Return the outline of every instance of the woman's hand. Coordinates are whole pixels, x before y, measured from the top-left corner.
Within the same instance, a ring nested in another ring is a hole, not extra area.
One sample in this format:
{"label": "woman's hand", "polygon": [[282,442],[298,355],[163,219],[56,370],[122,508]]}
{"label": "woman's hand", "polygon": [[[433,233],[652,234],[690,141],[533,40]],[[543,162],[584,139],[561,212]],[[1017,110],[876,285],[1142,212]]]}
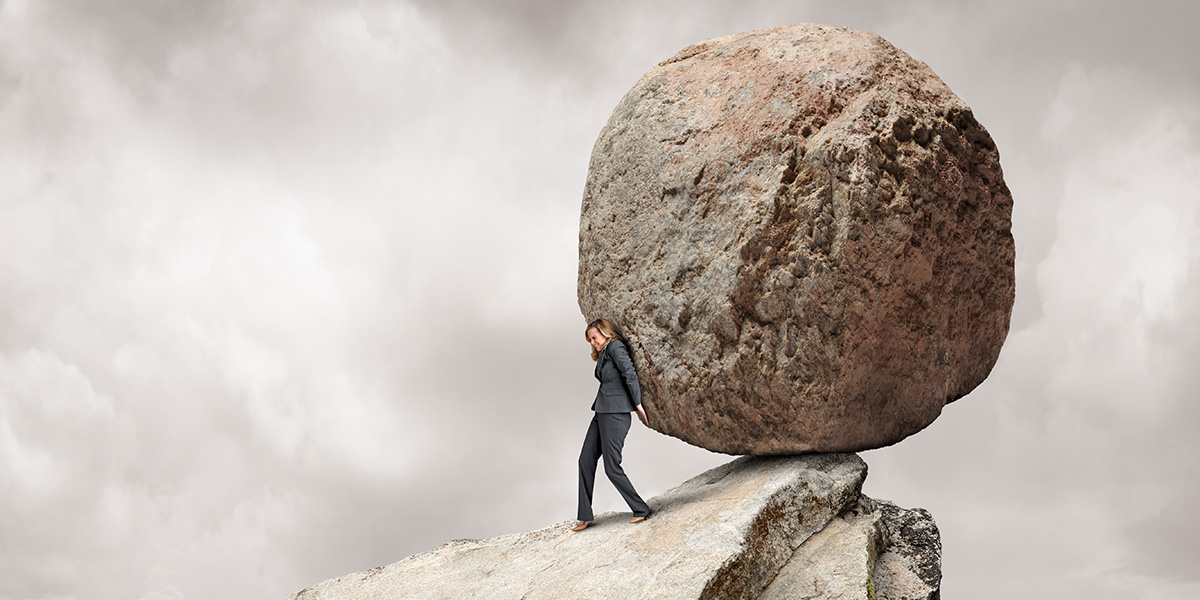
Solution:
{"label": "woman's hand", "polygon": [[642,405],[638,404],[636,408],[639,418],[645,426],[649,427],[647,414],[645,412]]}

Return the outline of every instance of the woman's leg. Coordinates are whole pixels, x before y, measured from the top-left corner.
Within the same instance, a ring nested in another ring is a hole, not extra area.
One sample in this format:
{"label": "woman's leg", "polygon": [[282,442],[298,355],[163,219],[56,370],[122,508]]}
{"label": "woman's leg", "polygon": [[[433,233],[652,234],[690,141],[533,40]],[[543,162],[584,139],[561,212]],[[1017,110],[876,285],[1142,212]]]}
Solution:
{"label": "woman's leg", "polygon": [[599,428],[597,417],[595,415],[590,423],[578,460],[579,474],[579,493],[577,518],[581,521],[593,521],[592,502],[595,473],[597,466],[597,462],[602,453]]}
{"label": "woman's leg", "polygon": [[597,418],[606,474],[631,509],[635,517],[647,517],[651,511],[648,506],[637,493],[621,467],[623,443],[631,425],[631,413],[597,413]]}

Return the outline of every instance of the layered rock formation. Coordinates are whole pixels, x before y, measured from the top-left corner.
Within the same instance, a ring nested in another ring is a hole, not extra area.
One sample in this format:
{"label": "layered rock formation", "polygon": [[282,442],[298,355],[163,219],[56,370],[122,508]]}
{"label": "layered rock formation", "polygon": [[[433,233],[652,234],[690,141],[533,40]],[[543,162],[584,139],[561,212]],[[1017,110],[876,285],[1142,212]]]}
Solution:
{"label": "layered rock formation", "polygon": [[930,424],[945,404],[968,393],[988,376],[1006,337],[1015,288],[1010,194],[1004,182],[995,145],[967,106],[927,67],[872,33],[803,23],[717,38],[690,46],[647,72],[615,109],[594,147],[581,210],[578,297],[584,317],[612,319],[629,339],[652,428],[710,450],[734,454],[777,454],[856,451],[892,444]]}
{"label": "layered rock formation", "polygon": [[721,599],[785,598],[906,600],[937,599],[940,580],[940,546],[936,527],[926,511],[908,511],[864,497],[860,492],[867,466],[854,454],[781,457],[744,457],[700,475],[648,502],[654,512],[649,520],[636,525],[627,524],[628,514],[604,513],[585,532],[570,532],[571,521],[533,532],[482,540],[459,540],[390,565],[330,580],[292,595],[290,600],[492,599]]}

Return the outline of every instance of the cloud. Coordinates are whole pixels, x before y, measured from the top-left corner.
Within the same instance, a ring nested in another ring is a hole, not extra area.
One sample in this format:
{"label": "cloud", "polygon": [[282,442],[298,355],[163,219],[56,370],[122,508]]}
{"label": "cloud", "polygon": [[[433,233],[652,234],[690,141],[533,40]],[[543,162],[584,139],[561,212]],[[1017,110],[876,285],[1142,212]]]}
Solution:
{"label": "cloud", "polygon": [[[1186,36],[1095,54],[1122,22],[1074,30],[1079,12],[1059,4],[1033,16],[997,5],[980,14],[920,3],[858,6],[703,3],[307,3],[108,4],[7,2],[0,5],[0,422],[0,598],[280,597],[322,579],[396,560],[456,537],[480,537],[543,526],[572,516],[574,461],[594,390],[574,292],[578,204],[593,139],[622,93],[651,65],[697,39],[787,22],[818,21],[878,30],[943,73],[994,132],[1017,204],[1018,313],[1000,364],[984,387],[949,408],[932,428],[894,448],[872,452],[869,486],[891,499],[932,509],[946,536],[947,593],[979,580],[997,595],[1029,589],[995,582],[999,570],[1024,569],[1042,590],[1125,597],[1139,585],[1149,598],[1188,589],[1197,521],[1178,516],[1200,500],[1195,467],[1170,458],[1196,455],[1191,369],[1200,353],[1196,114],[1194,65],[1169,68]],[[647,497],[725,459],[635,427],[627,446],[627,470]],[[620,509],[620,498],[601,488],[596,509]]]}
{"label": "cloud", "polygon": [[[128,32],[73,39],[80,23],[137,27],[142,16],[171,31],[181,19],[149,12],[129,21],[62,13],[63,6],[4,7],[4,74],[16,83],[4,97],[0,125],[4,132],[0,268],[6,281],[0,301],[0,411],[5,415],[0,457],[9,491],[4,500],[3,594],[36,598],[51,593],[104,598],[176,593],[208,598],[235,589],[254,595],[282,595],[309,578],[295,572],[294,553],[273,548],[275,536],[295,528],[337,481],[353,488],[380,476],[396,479],[415,458],[412,428],[399,417],[407,399],[373,383],[356,355],[395,324],[380,316],[414,301],[394,272],[421,250],[422,223],[404,223],[394,195],[415,173],[380,163],[406,144],[400,133],[422,125],[408,113],[437,101],[409,91],[439,76],[436,36],[403,7],[374,15],[370,28],[356,12],[258,12],[178,37],[158,33],[140,47]],[[284,22],[300,25],[291,38],[281,33]]]}
{"label": "cloud", "polygon": [[[516,378],[531,358],[562,366],[561,338],[585,348],[574,329],[575,220],[587,152],[599,117],[554,83],[533,88],[454,56],[420,15],[403,5],[364,5],[354,9],[262,3],[192,22],[189,13],[142,12],[129,24],[78,5],[4,7],[3,73],[16,84],[1,105],[0,270],[6,283],[0,301],[0,409],[6,416],[0,464],[14,493],[0,500],[8,551],[0,569],[1,593],[24,598],[53,594],[102,598],[223,595],[283,596],[312,582],[461,537],[498,532],[495,515],[517,506],[569,504],[570,497],[530,494],[571,473],[576,435],[542,428],[533,409],[561,394],[564,379],[586,384],[591,365],[570,365],[583,376]],[[532,417],[526,426],[563,440],[562,461],[532,463],[518,478],[544,477],[513,489],[500,463],[539,454],[535,436],[493,446],[499,422],[514,427]],[[520,340],[516,351],[496,361],[495,349],[507,338]],[[482,455],[497,457],[479,476],[465,480]],[[573,405],[556,401],[544,413],[555,420]],[[524,512],[522,524],[545,525],[544,512]],[[161,28],[140,44],[134,34],[149,23]],[[553,332],[564,321],[572,335]]]}

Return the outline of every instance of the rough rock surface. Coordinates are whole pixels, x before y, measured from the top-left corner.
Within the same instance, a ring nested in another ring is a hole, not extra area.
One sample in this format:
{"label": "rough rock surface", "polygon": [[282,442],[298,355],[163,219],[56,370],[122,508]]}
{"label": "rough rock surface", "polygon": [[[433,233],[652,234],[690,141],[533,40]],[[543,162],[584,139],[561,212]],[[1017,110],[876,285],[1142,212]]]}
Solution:
{"label": "rough rock surface", "polygon": [[[870,596],[873,589],[871,578],[883,539],[881,522],[879,513],[860,511],[835,518],[820,532],[800,546],[758,600],[792,600],[798,598],[819,598],[831,600],[863,599]],[[812,565],[823,565],[815,570]]]}
{"label": "rough rock surface", "polygon": [[938,600],[940,596],[941,566],[941,547],[940,534],[930,513],[924,509],[904,509],[885,501],[874,501],[884,529],[883,551],[876,561],[873,574],[874,586],[878,600]]}
{"label": "rough rock surface", "polygon": [[1010,194],[1004,182],[995,145],[969,108],[924,64],[872,33],[801,23],[717,38],[687,47],[647,72],[615,109],[594,147],[581,210],[578,297],[584,317],[612,319],[629,339],[653,428],[710,450],[735,454],[779,454],[854,451],[890,445],[930,424],[946,404],[968,393],[988,376],[1007,334],[1015,288]]}
{"label": "rough rock surface", "polygon": [[[872,501],[859,494],[867,466],[854,454],[781,457],[744,457],[700,475],[648,502],[654,512],[646,522],[630,526],[627,513],[604,513],[585,532],[570,532],[571,521],[540,530],[484,540],[458,540],[387,566],[333,579],[293,594],[290,600],[381,600],[417,598],[440,599],[582,599],[625,598],[686,599],[759,598],[766,589],[786,589],[784,578],[797,578],[806,582],[840,577],[863,585],[838,588],[859,591],[858,595],[811,596],[815,598],[868,598],[867,578],[856,575],[893,542],[882,534],[887,527]],[[860,524],[871,519],[874,524],[868,535]]]}
{"label": "rough rock surface", "polygon": [[940,600],[941,560],[940,536],[932,517],[923,509],[902,509],[887,501],[878,501],[862,496],[856,505],[833,520],[798,548],[776,577],[757,600],[785,600],[797,598],[832,600],[843,600],[869,598],[873,600]]}

